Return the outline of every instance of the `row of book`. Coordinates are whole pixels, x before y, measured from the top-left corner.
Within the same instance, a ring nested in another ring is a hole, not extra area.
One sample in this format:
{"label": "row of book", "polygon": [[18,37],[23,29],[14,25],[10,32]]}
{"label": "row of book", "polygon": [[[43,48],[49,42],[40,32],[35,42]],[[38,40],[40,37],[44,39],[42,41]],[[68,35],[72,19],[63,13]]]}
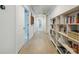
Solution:
{"label": "row of book", "polygon": [[[79,44],[77,44],[71,41],[69,41],[70,45],[71,48],[77,53],[79,53]],[[79,42],[79,34],[74,32],[69,32],[68,35],[70,37],[74,39],[74,40],[78,40]]]}
{"label": "row of book", "polygon": [[79,32],[79,25],[72,25],[71,27],[70,25],[70,30],[74,32]]}
{"label": "row of book", "polygon": [[69,41],[70,45],[68,46],[70,47],[77,53],[79,54],[79,44],[77,44],[71,41]]}
{"label": "row of book", "polygon": [[71,16],[66,16],[66,23],[70,24],[73,23],[79,23],[79,13],[75,14],[77,15]]}

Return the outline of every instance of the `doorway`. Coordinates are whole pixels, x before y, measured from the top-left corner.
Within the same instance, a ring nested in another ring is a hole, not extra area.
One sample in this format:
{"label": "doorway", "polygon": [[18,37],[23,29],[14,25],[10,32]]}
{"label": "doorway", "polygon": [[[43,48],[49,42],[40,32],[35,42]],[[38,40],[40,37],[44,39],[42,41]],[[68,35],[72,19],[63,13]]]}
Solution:
{"label": "doorway", "polygon": [[25,41],[27,42],[29,39],[29,12],[25,7],[24,12],[24,29]]}
{"label": "doorway", "polygon": [[42,23],[41,19],[38,19],[38,32],[43,31],[42,24]]}

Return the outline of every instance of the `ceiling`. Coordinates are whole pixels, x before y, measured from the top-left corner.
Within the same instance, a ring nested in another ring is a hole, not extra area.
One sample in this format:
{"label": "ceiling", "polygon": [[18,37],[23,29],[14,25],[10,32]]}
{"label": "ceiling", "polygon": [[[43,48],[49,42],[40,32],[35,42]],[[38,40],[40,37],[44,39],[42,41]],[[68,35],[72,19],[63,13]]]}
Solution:
{"label": "ceiling", "polygon": [[33,10],[31,11],[37,15],[38,14],[43,14],[47,15],[51,13],[51,12],[55,7],[55,5],[32,5],[29,7]]}

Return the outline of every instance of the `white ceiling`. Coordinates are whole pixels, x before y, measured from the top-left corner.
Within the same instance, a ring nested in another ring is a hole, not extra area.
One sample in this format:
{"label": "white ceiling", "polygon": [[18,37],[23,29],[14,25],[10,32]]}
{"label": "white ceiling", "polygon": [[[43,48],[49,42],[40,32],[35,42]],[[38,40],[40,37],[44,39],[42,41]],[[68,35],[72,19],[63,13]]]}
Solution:
{"label": "white ceiling", "polygon": [[51,12],[55,7],[55,5],[31,5],[30,8],[31,8],[33,13],[38,14],[46,14],[47,15],[51,13]]}

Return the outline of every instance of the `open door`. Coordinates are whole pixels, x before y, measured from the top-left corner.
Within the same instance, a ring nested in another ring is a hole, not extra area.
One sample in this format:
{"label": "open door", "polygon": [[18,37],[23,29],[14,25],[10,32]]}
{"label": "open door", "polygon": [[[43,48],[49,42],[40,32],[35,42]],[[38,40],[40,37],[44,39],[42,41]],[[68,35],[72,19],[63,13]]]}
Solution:
{"label": "open door", "polygon": [[25,41],[28,41],[29,39],[29,11],[25,9],[24,10],[24,19],[25,17],[24,22],[24,29]]}

